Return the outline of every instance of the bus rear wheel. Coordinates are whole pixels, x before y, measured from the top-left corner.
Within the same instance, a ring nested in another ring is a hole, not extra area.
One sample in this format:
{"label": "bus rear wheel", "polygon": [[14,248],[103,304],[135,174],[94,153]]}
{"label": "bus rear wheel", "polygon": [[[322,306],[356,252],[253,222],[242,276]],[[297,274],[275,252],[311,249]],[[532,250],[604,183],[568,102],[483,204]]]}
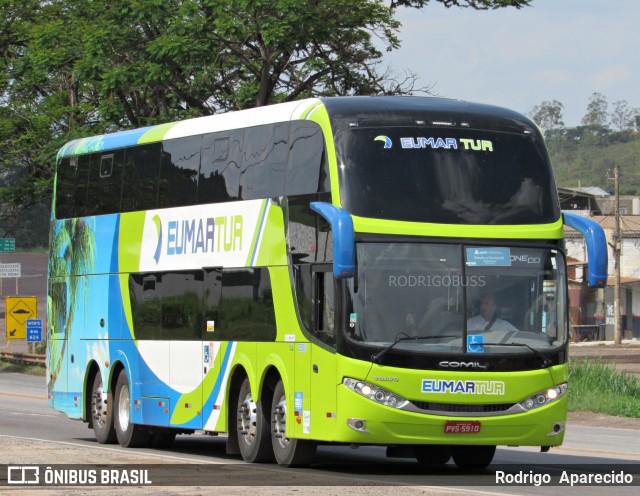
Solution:
{"label": "bus rear wheel", "polygon": [[272,445],[275,458],[278,464],[290,467],[294,467],[306,466],[312,463],[315,457],[316,451],[316,443],[308,440],[292,439],[286,437],[286,426],[287,412],[286,397],[282,381],[280,380],[275,387],[271,410],[272,430]]}
{"label": "bus rear wheel", "polygon": [[251,463],[267,463],[273,461],[273,454],[269,440],[269,431],[268,418],[265,414],[260,402],[255,402],[252,394],[249,379],[245,378],[239,392],[237,408],[236,412],[238,441],[240,453],[244,461]]}
{"label": "bus rear wheel", "polygon": [[450,447],[453,460],[458,467],[468,469],[482,469],[490,465],[494,457],[496,449],[496,446],[463,446],[459,445]]}
{"label": "bus rear wheel", "polygon": [[413,448],[414,456],[420,464],[427,465],[445,465],[451,458],[451,450],[449,446],[443,445],[414,445]]}
{"label": "bus rear wheel", "polygon": [[101,444],[114,444],[117,440],[113,418],[113,413],[112,394],[105,394],[101,375],[99,371],[95,376],[92,384],[90,409],[91,423],[97,441]]}
{"label": "bus rear wheel", "polygon": [[115,400],[114,404],[115,424],[115,429],[118,441],[121,446],[131,448],[145,446],[148,440],[148,432],[138,425],[132,423],[130,417],[131,411],[130,390],[126,373],[123,369],[119,375],[114,393]]}

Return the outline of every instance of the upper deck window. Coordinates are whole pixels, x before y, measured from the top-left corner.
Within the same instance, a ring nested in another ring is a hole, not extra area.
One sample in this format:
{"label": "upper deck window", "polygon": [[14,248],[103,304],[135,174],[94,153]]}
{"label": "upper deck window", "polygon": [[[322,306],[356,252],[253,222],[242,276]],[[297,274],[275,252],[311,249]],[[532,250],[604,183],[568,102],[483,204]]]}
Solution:
{"label": "upper deck window", "polygon": [[549,160],[543,143],[533,135],[483,131],[471,129],[423,128],[397,128],[358,128],[339,133],[336,142],[342,205],[354,215],[382,219],[457,224],[534,224],[555,222],[559,217],[560,212]]}

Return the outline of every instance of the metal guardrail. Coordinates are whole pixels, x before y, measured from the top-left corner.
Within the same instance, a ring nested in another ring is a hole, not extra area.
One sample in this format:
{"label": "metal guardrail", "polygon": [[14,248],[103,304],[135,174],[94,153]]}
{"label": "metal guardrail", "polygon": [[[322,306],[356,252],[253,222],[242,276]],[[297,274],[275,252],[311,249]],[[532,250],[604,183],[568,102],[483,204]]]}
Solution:
{"label": "metal guardrail", "polygon": [[41,365],[45,365],[46,361],[46,356],[42,355],[22,353],[18,353],[4,352],[0,351],[0,359],[6,361],[14,363],[21,363]]}

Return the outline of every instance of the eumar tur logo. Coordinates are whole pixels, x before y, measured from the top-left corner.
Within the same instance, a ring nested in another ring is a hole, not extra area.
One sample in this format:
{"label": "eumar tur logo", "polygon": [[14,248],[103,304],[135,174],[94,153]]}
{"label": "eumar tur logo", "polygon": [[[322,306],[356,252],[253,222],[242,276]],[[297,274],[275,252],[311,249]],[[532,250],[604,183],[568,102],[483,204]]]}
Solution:
{"label": "eumar tur logo", "polygon": [[391,139],[387,136],[383,135],[380,135],[376,137],[375,136],[374,141],[381,141],[385,143],[384,148],[387,149],[392,148],[392,143]]}

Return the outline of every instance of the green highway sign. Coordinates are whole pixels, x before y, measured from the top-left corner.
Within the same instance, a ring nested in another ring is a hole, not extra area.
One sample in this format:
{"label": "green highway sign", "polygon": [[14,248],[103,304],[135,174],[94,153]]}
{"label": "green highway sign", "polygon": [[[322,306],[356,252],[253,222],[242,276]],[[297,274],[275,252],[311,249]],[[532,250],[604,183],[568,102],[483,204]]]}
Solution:
{"label": "green highway sign", "polygon": [[3,252],[15,252],[15,238],[0,238],[0,253]]}

